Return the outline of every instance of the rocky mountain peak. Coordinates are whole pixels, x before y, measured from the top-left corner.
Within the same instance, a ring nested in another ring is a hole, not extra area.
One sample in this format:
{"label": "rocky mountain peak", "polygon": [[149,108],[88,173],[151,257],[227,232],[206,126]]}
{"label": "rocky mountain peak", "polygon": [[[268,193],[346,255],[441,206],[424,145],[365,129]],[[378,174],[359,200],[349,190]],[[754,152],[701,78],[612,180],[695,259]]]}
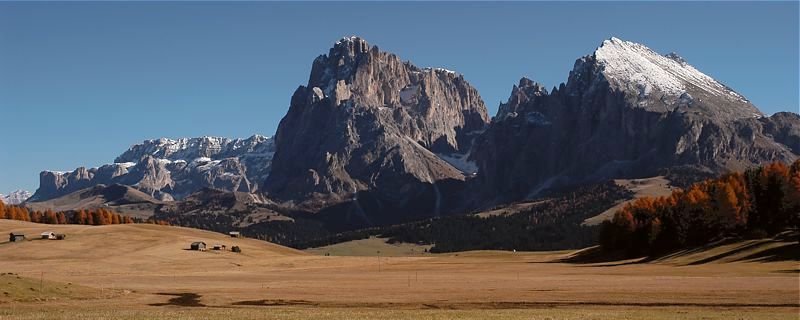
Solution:
{"label": "rocky mountain peak", "polygon": [[359,54],[364,53],[368,51],[370,47],[366,40],[360,37],[356,36],[351,36],[347,37],[344,37],[337,41],[336,41],[334,45],[330,50],[329,57],[354,57]]}
{"label": "rocky mountain peak", "polygon": [[520,108],[529,104],[532,100],[547,96],[548,92],[544,86],[526,77],[520,78],[519,85],[514,85],[512,88],[511,94],[508,101],[500,104],[496,118],[498,121],[510,117],[516,117],[518,114],[523,112]]}
{"label": "rocky mountain peak", "polygon": [[[282,200],[303,200],[324,195],[332,203],[351,199],[357,192],[379,190],[403,194],[417,194],[428,185],[447,179],[464,179],[463,173],[440,158],[437,154],[465,153],[469,150],[475,134],[483,130],[489,120],[486,109],[477,91],[460,74],[441,68],[419,68],[391,53],[382,51],[358,37],[347,37],[336,42],[327,55],[318,56],[314,61],[307,86],[300,86],[293,95],[287,115],[282,119],[275,137],[277,151],[273,163],[273,170],[266,183],[270,195]],[[396,193],[392,198],[402,198]]]}
{"label": "rocky mountain peak", "polygon": [[[355,36],[345,37],[336,42],[327,55],[320,55],[314,61],[308,83],[306,87],[311,88],[315,98],[320,100],[327,97],[331,98],[334,94],[338,93],[338,101],[347,100],[348,96],[343,87],[344,85],[353,83],[354,72],[359,66],[363,58],[368,55],[370,49],[369,44],[362,38]],[[380,53],[376,47],[374,54]],[[394,62],[400,62],[395,56]],[[316,91],[312,88],[320,88]]]}
{"label": "rocky mountain peak", "polygon": [[543,96],[548,94],[547,90],[544,86],[539,83],[532,80],[526,77],[520,78],[519,85],[515,85],[511,92],[518,91],[522,93],[527,96]]}

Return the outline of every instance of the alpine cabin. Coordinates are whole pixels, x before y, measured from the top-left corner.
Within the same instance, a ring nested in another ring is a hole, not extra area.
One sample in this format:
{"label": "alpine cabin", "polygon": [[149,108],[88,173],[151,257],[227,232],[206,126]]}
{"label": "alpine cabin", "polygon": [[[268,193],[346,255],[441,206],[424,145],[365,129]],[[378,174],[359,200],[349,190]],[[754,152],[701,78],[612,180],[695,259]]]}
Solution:
{"label": "alpine cabin", "polygon": [[205,251],[207,246],[205,242],[193,242],[190,247],[192,249],[190,250],[201,251]]}

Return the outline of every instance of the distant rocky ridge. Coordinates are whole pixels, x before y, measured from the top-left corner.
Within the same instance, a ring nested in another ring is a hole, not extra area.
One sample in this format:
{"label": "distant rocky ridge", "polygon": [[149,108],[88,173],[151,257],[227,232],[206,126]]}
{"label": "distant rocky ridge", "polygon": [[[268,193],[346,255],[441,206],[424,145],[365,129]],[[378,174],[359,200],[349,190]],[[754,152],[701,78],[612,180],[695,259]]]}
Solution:
{"label": "distant rocky ridge", "polygon": [[438,183],[449,180],[463,180],[466,174],[438,155],[459,159],[470,150],[474,138],[484,129],[489,119],[485,106],[477,91],[459,73],[439,68],[419,68],[393,54],[382,51],[358,37],[346,37],[337,42],[327,55],[320,56],[314,60],[308,83],[295,91],[287,114],[281,121],[275,136],[276,152],[273,162],[273,170],[266,183],[266,191],[276,199],[322,207],[349,201],[348,215],[361,215],[368,221],[375,218],[364,211],[360,196],[368,196],[375,205],[383,208],[382,215],[412,203],[419,209],[434,213],[440,208],[441,196],[427,197],[431,194],[440,193]]}
{"label": "distant rocky ridge", "polygon": [[28,191],[22,190],[15,190],[8,194],[9,195],[0,194],[0,200],[5,204],[17,205],[24,202],[31,197],[32,194]]}
{"label": "distant rocky ridge", "polygon": [[470,158],[478,164],[477,193],[483,195],[479,201],[500,202],[529,198],[548,188],[611,178],[653,176],[673,168],[688,168],[700,172],[718,173],[742,169],[773,161],[792,162],[800,153],[800,116],[793,113],[779,113],[769,117],[765,116],[743,96],[694,68],[674,53],[663,56],[639,44],[612,38],[607,40],[592,54],[577,60],[567,82],[549,92],[541,85],[525,77],[513,88],[509,100],[500,107],[490,126],[478,139]]}
{"label": "distant rocky ridge", "polygon": [[216,137],[147,140],[139,144],[134,145],[117,158],[114,163],[88,169],[81,167],[71,172],[44,171],[40,173],[40,187],[29,201],[42,201],[51,199],[99,184],[109,185],[114,184],[128,185],[157,199],[165,201],[183,198],[203,188],[208,187],[229,191],[248,192],[257,192],[269,173],[274,147],[272,139],[261,135],[255,135],[246,139],[232,139]]}

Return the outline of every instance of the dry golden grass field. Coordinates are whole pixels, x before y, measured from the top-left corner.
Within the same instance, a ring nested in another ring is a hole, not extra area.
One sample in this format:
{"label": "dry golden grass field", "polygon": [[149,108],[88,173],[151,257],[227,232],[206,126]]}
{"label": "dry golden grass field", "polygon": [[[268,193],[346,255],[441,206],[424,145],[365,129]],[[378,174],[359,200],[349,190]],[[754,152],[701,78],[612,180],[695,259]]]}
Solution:
{"label": "dry golden grass field", "polygon": [[[575,252],[544,252],[518,253],[488,251],[408,256],[320,256],[251,239],[234,239],[222,234],[186,228],[139,224],[102,226],[46,225],[0,219],[0,300],[0,319],[395,319],[399,318],[420,319],[798,319],[800,287],[798,260],[771,261],[762,253],[796,248],[797,242],[772,240],[739,242],[696,251],[688,251],[648,263],[633,260],[592,263],[562,263]],[[8,244],[6,235],[13,231],[36,237],[45,230],[68,234],[66,240],[31,240]],[[187,250],[192,241],[241,246],[242,254],[210,250],[203,252]]]}
{"label": "dry golden grass field", "polygon": [[397,256],[420,256],[429,255],[428,251],[433,245],[420,245],[408,243],[399,243],[391,244],[387,242],[388,239],[373,236],[367,239],[356,240],[344,242],[322,247],[306,249],[305,251],[311,254],[320,255],[349,256],[376,256],[378,255],[390,257]]}

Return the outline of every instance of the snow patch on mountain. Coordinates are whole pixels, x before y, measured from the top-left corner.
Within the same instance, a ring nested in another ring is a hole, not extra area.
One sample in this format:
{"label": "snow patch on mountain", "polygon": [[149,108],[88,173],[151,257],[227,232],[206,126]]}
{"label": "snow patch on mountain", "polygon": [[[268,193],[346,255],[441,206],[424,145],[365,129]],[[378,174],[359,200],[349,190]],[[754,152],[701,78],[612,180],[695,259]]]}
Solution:
{"label": "snow patch on mountain", "polygon": [[476,175],[478,171],[478,167],[474,161],[469,160],[469,153],[463,154],[445,154],[437,153],[436,155],[440,158],[466,175]]}
{"label": "snow patch on mountain", "polygon": [[443,68],[437,67],[425,67],[421,69],[425,71],[433,71],[437,73],[442,73],[452,75],[457,75],[457,73],[455,71]]}
{"label": "snow patch on mountain", "polygon": [[202,171],[207,171],[217,166],[221,163],[221,160],[211,160],[207,158],[201,158],[206,161],[197,161],[197,159],[192,162],[198,164],[195,169]]}
{"label": "snow patch on mountain", "polygon": [[122,163],[118,163],[116,164],[125,169],[128,169],[136,165],[136,162],[124,162]]}

